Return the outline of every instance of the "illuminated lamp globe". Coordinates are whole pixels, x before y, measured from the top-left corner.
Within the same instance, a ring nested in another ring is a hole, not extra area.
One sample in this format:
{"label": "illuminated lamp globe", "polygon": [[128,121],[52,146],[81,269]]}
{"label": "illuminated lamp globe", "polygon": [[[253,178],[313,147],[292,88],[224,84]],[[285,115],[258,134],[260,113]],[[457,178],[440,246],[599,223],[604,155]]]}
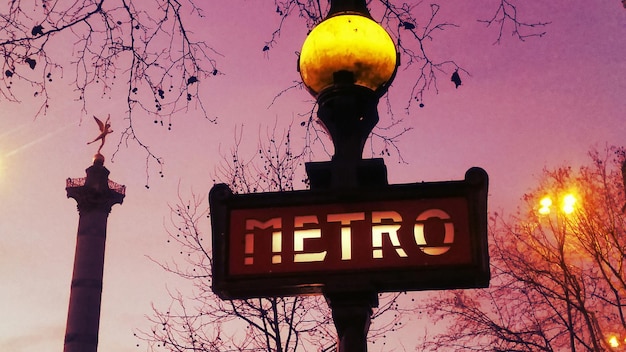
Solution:
{"label": "illuminated lamp globe", "polygon": [[392,81],[398,66],[398,55],[393,41],[384,28],[370,18],[357,14],[340,14],[326,19],[313,29],[304,42],[299,59],[299,69],[303,82],[313,96],[318,97],[321,92],[336,85],[336,79],[337,73],[343,74],[350,73],[353,84],[370,89],[379,96],[383,95]]}

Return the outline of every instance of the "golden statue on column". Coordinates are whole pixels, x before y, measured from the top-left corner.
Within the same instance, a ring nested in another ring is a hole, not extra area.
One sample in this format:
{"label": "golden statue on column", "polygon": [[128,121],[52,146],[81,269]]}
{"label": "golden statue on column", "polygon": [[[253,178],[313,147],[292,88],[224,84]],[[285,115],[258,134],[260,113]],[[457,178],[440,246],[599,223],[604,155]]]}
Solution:
{"label": "golden statue on column", "polygon": [[110,123],[110,114],[109,114],[104,124],[100,119],[99,119],[95,116],[93,116],[100,129],[100,134],[92,141],[87,143],[88,145],[93,143],[101,139],[101,143],[98,149],[97,154],[100,154],[100,152],[105,142],[106,136],[114,131],[110,129],[111,124]]}

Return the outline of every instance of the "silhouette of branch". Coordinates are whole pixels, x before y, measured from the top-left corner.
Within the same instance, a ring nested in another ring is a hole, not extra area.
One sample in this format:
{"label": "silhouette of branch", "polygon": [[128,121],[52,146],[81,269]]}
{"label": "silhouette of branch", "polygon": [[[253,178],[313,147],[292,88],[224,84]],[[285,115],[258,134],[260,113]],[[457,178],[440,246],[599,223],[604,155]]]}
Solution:
{"label": "silhouette of branch", "polygon": [[[489,289],[469,291],[452,291],[420,306],[428,315],[438,321],[452,322],[445,331],[437,335],[422,348],[427,351],[455,350],[508,351],[550,351],[571,350],[600,351],[613,350],[611,339],[622,342],[626,334],[626,318],[624,266],[626,251],[626,220],[621,209],[624,191],[620,180],[624,149],[607,146],[604,152],[590,151],[591,162],[577,169],[567,166],[544,170],[537,187],[524,196],[521,209],[507,220],[496,213],[490,217],[490,254],[492,278]],[[576,196],[575,210],[569,214],[561,212],[556,202],[549,213],[538,214],[538,205],[548,194],[560,203],[564,195],[571,194],[574,189]]]}
{"label": "silhouette of branch", "polygon": [[[438,93],[439,89],[438,81],[441,76],[445,77],[444,81],[449,81],[454,72],[461,72],[468,76],[471,74],[451,57],[438,58],[430,43],[436,41],[439,32],[460,27],[456,24],[441,18],[440,9],[446,3],[438,3],[410,2],[390,0],[376,0],[368,3],[371,8],[382,11],[380,22],[387,30],[394,39],[401,56],[401,70],[414,81],[405,111],[409,113],[415,103],[422,108],[429,92]],[[488,27],[496,23],[500,25],[498,29],[496,43],[500,43],[504,32],[509,24],[513,26],[513,33],[518,39],[523,41],[530,37],[542,37],[545,33],[544,29],[550,22],[531,22],[523,21],[515,4],[516,0],[500,0],[491,19],[478,21],[486,23]],[[268,50],[276,41],[282,27],[287,18],[304,18],[307,28],[311,29],[322,20],[328,9],[328,0],[323,7],[319,1],[281,0],[275,0],[276,11],[280,18],[277,30],[272,35],[264,49]]]}
{"label": "silhouette of branch", "polygon": [[[216,123],[216,118],[210,115],[200,94],[200,86],[210,78],[220,74],[216,59],[222,56],[206,42],[197,40],[187,26],[188,17],[183,16],[183,9],[192,16],[203,17],[202,10],[191,0],[154,0],[142,2],[92,0],[51,2],[46,0],[33,3],[10,1],[0,14],[0,49],[0,66],[2,70],[0,96],[11,102],[20,102],[27,98],[40,105],[35,116],[45,115],[54,97],[50,92],[57,87],[52,85],[55,78],[61,78],[70,81],[74,89],[74,99],[81,104],[81,118],[98,104],[97,99],[117,99],[117,92],[126,92],[125,124],[114,157],[123,145],[133,142],[145,151],[149,165],[154,162],[162,167],[161,160],[138,135],[134,127],[136,119],[153,118],[156,124],[171,129],[174,117],[191,109],[199,110],[205,119]],[[72,53],[72,59],[65,61],[58,56],[59,47],[63,51]],[[127,88],[120,90],[116,88],[120,83]]]}
{"label": "silhouette of branch", "polygon": [[533,37],[543,37],[546,33],[544,29],[551,22],[526,22],[520,19],[518,14],[518,10],[514,2],[510,0],[500,0],[499,5],[491,18],[484,20],[477,20],[480,22],[485,23],[487,27],[494,25],[498,28],[497,32],[498,34],[494,44],[501,44],[502,36],[506,29],[507,24],[513,27],[511,34],[519,39],[519,40],[524,41],[528,38]]}
{"label": "silhouette of branch", "polygon": [[[471,77],[471,73],[450,57],[438,58],[430,43],[437,40],[437,35],[445,30],[459,28],[457,24],[441,19],[441,5],[434,3],[428,4],[428,11],[424,11],[425,4],[421,2],[407,2],[388,0],[379,0],[370,3],[371,8],[383,11],[380,21],[394,39],[401,57],[401,69],[404,75],[413,81],[405,112],[410,113],[414,106],[424,107],[428,92],[438,94],[440,89],[439,79],[443,76],[445,81],[458,88],[461,83],[461,74],[465,77]],[[319,1],[275,0],[276,12],[280,19],[276,29],[272,34],[271,39],[266,42],[265,51],[269,50],[276,41],[286,20],[293,17],[304,18],[307,28],[311,29],[322,20],[328,9],[328,1],[323,7]],[[384,128],[379,128],[372,133],[370,141],[372,155],[391,155],[391,151],[397,153],[401,163],[402,158],[398,144],[399,138],[412,128],[402,127],[402,119],[395,119],[391,105],[387,97],[387,114],[391,119]],[[497,41],[501,39],[505,21],[513,24],[520,41],[532,36],[542,36],[542,33],[526,33],[521,30],[526,27],[545,27],[548,23],[528,23],[520,21],[513,0],[502,0],[491,22],[500,21],[503,26],[499,30]],[[327,143],[326,132],[314,116],[314,107],[310,112],[299,114],[305,119],[300,123],[306,130],[307,147],[320,142],[326,154],[331,155],[324,143]],[[296,81],[293,85],[277,93],[270,105],[272,105],[287,92],[303,85]],[[373,148],[379,144],[381,148]]]}

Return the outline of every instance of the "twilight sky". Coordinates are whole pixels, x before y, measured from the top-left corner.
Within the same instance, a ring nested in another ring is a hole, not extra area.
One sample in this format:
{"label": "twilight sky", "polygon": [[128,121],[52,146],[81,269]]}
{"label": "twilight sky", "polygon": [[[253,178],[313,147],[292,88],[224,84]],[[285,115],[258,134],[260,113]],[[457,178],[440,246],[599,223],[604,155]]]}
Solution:
{"label": "twilight sky", "polygon": [[[276,125],[279,131],[292,122],[294,139],[301,138],[298,113],[306,112],[313,102],[304,90],[292,90],[270,105],[276,94],[300,78],[296,70],[296,55],[307,33],[304,24],[296,20],[288,21],[276,46],[266,53],[261,50],[279,21],[270,2],[257,0],[206,1],[204,21],[194,20],[193,30],[224,56],[218,64],[224,74],[208,83],[205,104],[219,121],[217,125],[201,120],[193,110],[174,120],[171,132],[148,119],[139,127],[143,138],[165,162],[163,179],[151,168],[150,189],[146,189],[145,157],[132,143],[111,162],[125,103],[117,103],[115,94],[90,107],[88,118],[80,119],[79,106],[60,85],[48,114],[33,121],[35,103],[10,104],[0,102],[0,352],[55,351],[62,350],[78,219],[75,200],[66,198],[65,179],[84,176],[98,145],[84,145],[99,133],[90,115],[105,117],[110,112],[114,131],[103,150],[112,181],[128,186],[124,204],[114,206],[109,218],[99,347],[103,351],[143,351],[146,347],[133,338],[133,330],[150,327],[144,316],[151,313],[151,303],[164,308],[169,301],[168,290],[189,289],[155,264],[148,257],[161,261],[177,260],[177,247],[167,244],[163,224],[169,217],[168,203],[175,203],[178,195],[207,194],[219,164],[232,147],[235,136],[243,132],[242,150],[252,156],[257,148],[257,140]],[[512,213],[523,193],[531,188],[544,166],[586,163],[589,148],[626,144],[626,11],[619,0],[592,1],[584,0],[527,1],[520,14],[530,20],[551,22],[544,37],[520,42],[506,33],[501,45],[493,45],[497,34],[475,20],[489,17],[499,2],[491,0],[469,1],[442,1],[442,18],[460,25],[437,34],[431,45],[438,55],[451,57],[471,74],[457,90],[444,73],[437,95],[430,94],[424,108],[403,112],[412,81],[400,71],[389,93],[396,117],[412,128],[399,142],[404,163],[398,162],[397,154],[386,158],[390,183],[462,179],[466,170],[474,165],[484,168],[490,175],[490,211]],[[405,349],[412,350],[411,336],[400,336]],[[315,161],[328,160],[324,153],[317,153]],[[369,350],[378,352],[379,344]]]}

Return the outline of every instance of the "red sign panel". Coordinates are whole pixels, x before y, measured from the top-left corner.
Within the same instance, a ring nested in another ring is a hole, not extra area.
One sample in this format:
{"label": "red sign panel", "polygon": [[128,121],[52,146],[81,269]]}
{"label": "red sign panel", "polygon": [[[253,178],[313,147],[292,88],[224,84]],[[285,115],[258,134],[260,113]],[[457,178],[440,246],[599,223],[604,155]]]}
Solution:
{"label": "red sign panel", "polygon": [[213,237],[213,290],[224,299],[324,293],[337,290],[378,292],[391,291],[485,287],[489,281],[486,220],[487,216],[487,176],[483,169],[473,168],[466,173],[466,180],[381,186],[368,190],[316,191],[300,191],[236,195],[224,183],[214,186],[209,196]]}
{"label": "red sign panel", "polygon": [[265,275],[275,273],[325,273],[346,270],[355,270],[437,265],[458,265],[471,263],[471,257],[467,202],[465,198],[444,198],[442,199],[386,201],[347,204],[330,204],[306,206],[276,207],[257,209],[236,209],[231,212],[230,223],[228,274],[233,275]]}

